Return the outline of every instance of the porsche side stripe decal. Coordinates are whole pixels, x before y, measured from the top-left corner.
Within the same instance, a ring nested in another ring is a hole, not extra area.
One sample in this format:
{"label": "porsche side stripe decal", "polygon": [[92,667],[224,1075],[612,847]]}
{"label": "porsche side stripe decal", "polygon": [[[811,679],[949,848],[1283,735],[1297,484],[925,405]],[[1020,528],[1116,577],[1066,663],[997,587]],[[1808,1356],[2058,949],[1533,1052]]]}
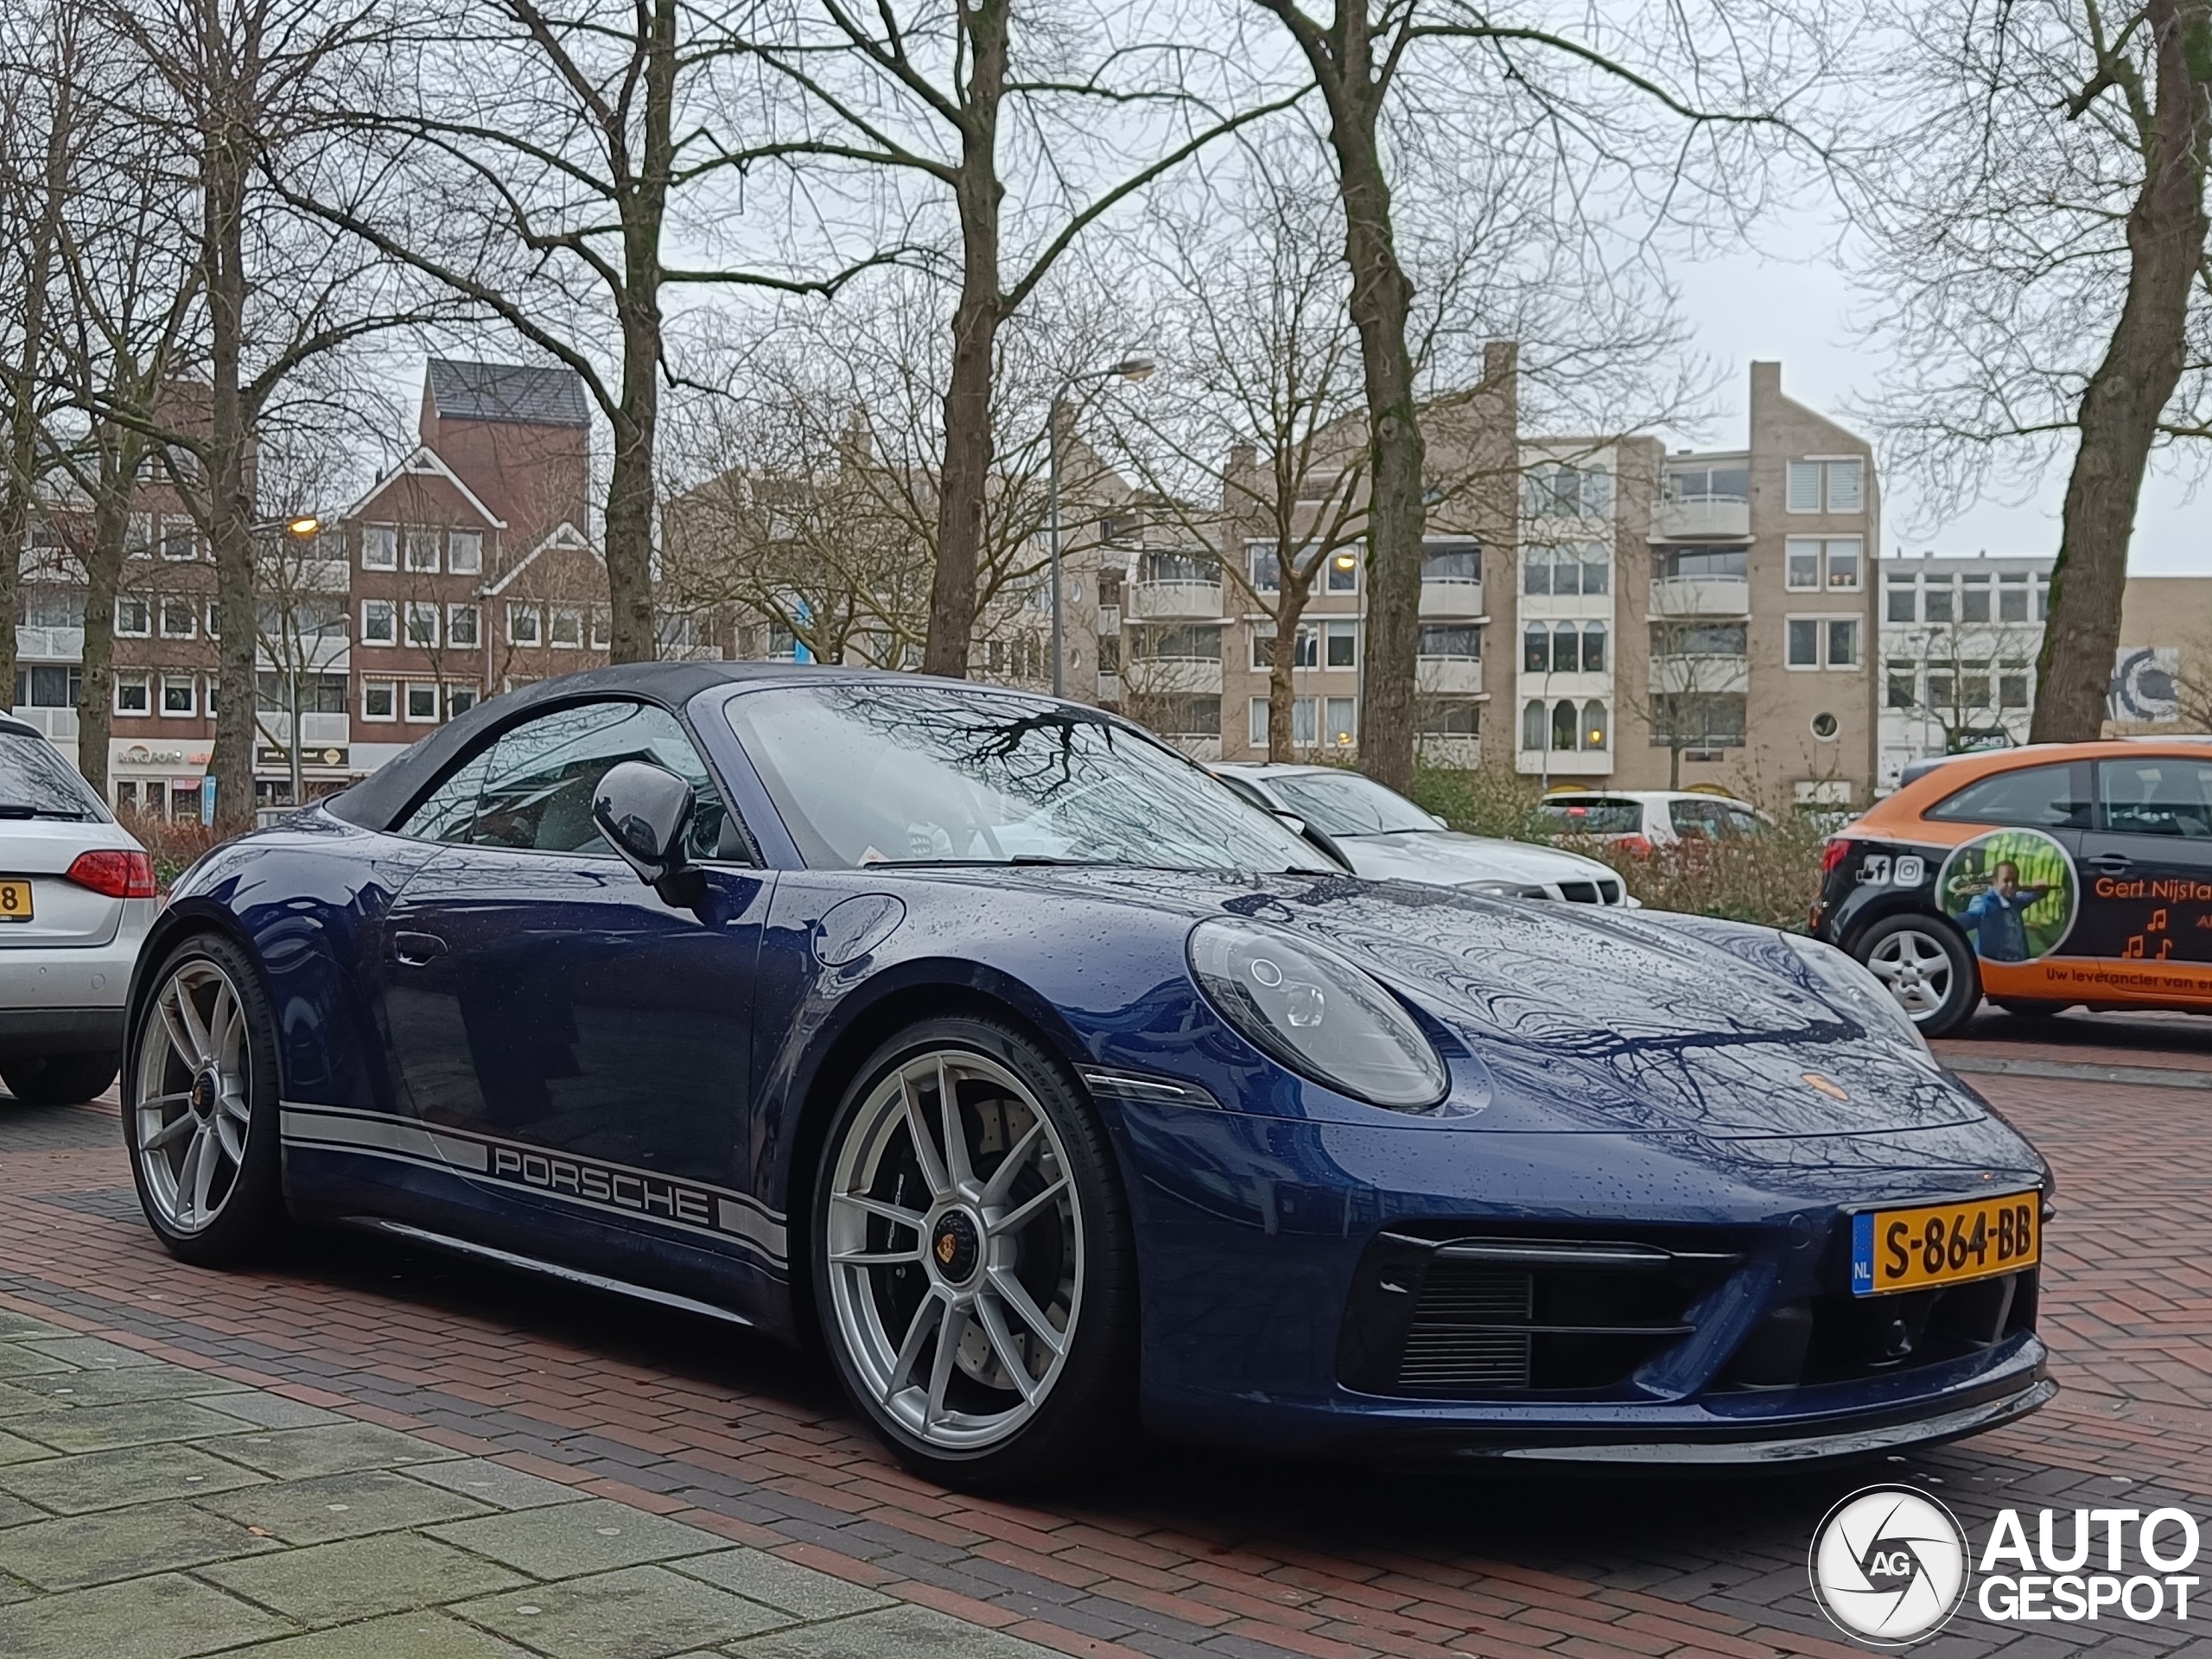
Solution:
{"label": "porsche side stripe decal", "polygon": [[463,1132],[429,1128],[380,1113],[286,1102],[281,1114],[281,1134],[286,1144],[397,1160],[521,1189],[564,1204],[738,1243],[782,1268],[788,1255],[783,1217],[749,1197],[699,1183]]}

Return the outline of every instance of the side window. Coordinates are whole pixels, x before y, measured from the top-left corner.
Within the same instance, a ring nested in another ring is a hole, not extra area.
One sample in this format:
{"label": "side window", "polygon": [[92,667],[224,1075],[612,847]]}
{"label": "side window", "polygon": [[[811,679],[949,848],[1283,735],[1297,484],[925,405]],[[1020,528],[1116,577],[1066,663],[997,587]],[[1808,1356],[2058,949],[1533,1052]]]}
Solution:
{"label": "side window", "polygon": [[2084,761],[2069,764],[2027,767],[1998,772],[1968,784],[1929,809],[1926,816],[1934,820],[2027,827],[2088,829],[2090,823],[2088,765]]}
{"label": "side window", "polygon": [[1717,804],[1709,802],[1677,800],[1669,804],[1671,825],[1677,836],[1720,838],[1725,832],[1725,820]]}
{"label": "side window", "polygon": [[490,759],[488,750],[464,764],[443,781],[398,826],[396,833],[412,838],[461,844],[469,842]]}
{"label": "side window", "polygon": [[2098,763],[2098,779],[2101,825],[2107,831],[2199,839],[2212,838],[2212,764],[2183,759],[2159,757]]}
{"label": "side window", "polygon": [[724,804],[698,753],[674,715],[647,704],[607,702],[559,709],[514,728],[501,736],[490,749],[469,841],[475,844],[613,857],[591,817],[592,801],[601,779],[612,766],[632,759],[656,764],[687,779],[697,798],[689,849],[695,859],[716,857],[725,818]]}

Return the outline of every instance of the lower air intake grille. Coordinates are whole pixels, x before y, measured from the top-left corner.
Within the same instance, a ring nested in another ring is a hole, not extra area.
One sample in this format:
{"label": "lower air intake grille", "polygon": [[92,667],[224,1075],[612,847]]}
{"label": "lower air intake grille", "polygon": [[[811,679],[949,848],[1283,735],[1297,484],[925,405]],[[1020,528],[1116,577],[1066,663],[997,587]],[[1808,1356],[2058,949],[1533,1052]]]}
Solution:
{"label": "lower air intake grille", "polygon": [[1598,883],[1588,881],[1564,881],[1559,884],[1562,898],[1570,902],[1595,904],[1600,901],[1599,888]]}
{"label": "lower air intake grille", "polygon": [[1406,1339],[1398,1371],[1398,1381],[1407,1390],[1466,1390],[1526,1388],[1529,1378],[1531,1334],[1527,1331],[1484,1329],[1499,1324],[1526,1325],[1531,1314],[1532,1276],[1525,1272],[1498,1271],[1441,1262],[1433,1267],[1423,1286]]}

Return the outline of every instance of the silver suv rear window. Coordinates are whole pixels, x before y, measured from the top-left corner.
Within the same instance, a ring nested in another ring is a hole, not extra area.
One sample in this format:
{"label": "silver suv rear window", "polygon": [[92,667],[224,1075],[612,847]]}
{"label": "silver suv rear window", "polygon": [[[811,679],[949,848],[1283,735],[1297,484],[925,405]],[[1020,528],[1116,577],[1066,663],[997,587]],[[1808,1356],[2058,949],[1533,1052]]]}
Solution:
{"label": "silver suv rear window", "polygon": [[0,820],[36,817],[98,821],[106,817],[100,802],[82,779],[44,738],[33,734],[0,731]]}

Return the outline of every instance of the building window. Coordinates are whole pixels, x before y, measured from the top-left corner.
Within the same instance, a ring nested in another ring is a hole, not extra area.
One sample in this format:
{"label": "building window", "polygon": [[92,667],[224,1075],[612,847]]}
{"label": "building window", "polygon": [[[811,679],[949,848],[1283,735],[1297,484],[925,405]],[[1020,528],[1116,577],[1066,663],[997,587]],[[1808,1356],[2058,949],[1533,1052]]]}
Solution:
{"label": "building window", "polygon": [[1418,655],[1423,658],[1480,660],[1481,626],[1474,625],[1452,624],[1422,624],[1419,630]]}
{"label": "building window", "polygon": [[1790,619],[1786,625],[1786,664],[1791,669],[1816,669],[1819,665],[1819,620],[1815,619]]}
{"label": "building window", "polygon": [[1551,671],[1550,632],[1548,626],[1540,623],[1530,623],[1524,630],[1523,671],[1531,674],[1545,674]]}
{"label": "building window", "polygon": [[423,649],[435,649],[439,639],[439,608],[435,603],[422,601],[409,601],[405,607],[406,639],[410,645]]}
{"label": "building window", "polygon": [[218,640],[220,637],[220,603],[219,600],[210,600],[205,607],[205,624],[207,638]]}
{"label": "building window", "polygon": [[2047,620],[2049,616],[2050,585],[2048,579],[2038,577],[2035,582],[2036,606],[2035,610],[2036,619],[2039,621]]}
{"label": "building window", "polygon": [[1221,582],[1220,563],[1213,556],[1200,550],[1154,550],[1145,552],[1141,557],[1141,580],[1149,582],[1190,582],[1214,586]]}
{"label": "building window", "polygon": [[1986,574],[1969,574],[1962,577],[1960,595],[1960,620],[1966,623],[1986,623],[1991,620],[1992,610],[1991,578]]}
{"label": "building window", "polygon": [[1359,624],[1356,621],[1332,621],[1325,624],[1325,664],[1331,669],[1351,669],[1356,667]]}
{"label": "building window", "polygon": [[371,570],[396,570],[397,559],[397,531],[396,526],[372,524],[364,526],[360,532],[362,569]]}
{"label": "building window", "polygon": [[455,718],[473,709],[479,700],[479,690],[474,684],[448,684],[445,689],[448,718]]}
{"label": "building window", "polygon": [[448,533],[447,548],[448,568],[451,573],[457,575],[478,575],[482,569],[483,533],[476,531],[453,530]]}
{"label": "building window", "polygon": [[1862,540],[1858,537],[1792,537],[1786,541],[1786,586],[1792,591],[1809,591],[1825,588],[1841,591],[1858,590],[1861,582]]}
{"label": "building window", "polygon": [[1521,748],[1529,751],[1540,751],[1544,748],[1547,727],[1547,716],[1545,706],[1541,702],[1531,700],[1524,705],[1522,721]]}
{"label": "building window", "polygon": [[1325,592],[1331,594],[1351,594],[1357,592],[1360,560],[1358,552],[1352,549],[1343,549],[1329,556],[1324,579]]}
{"label": "building window", "polygon": [[196,683],[194,676],[184,674],[161,676],[161,712],[164,716],[175,717],[192,716],[196,711]]}
{"label": "building window", "polygon": [[2025,574],[1999,575],[1998,592],[1999,620],[2005,622],[2026,622],[2029,613],[2029,579]]}
{"label": "building window", "polygon": [[479,608],[474,604],[457,604],[448,607],[446,623],[448,644],[454,648],[472,648],[480,644]]}
{"label": "building window", "polygon": [[1529,550],[1524,561],[1524,591],[1531,594],[1604,594],[1610,590],[1610,550],[1600,543],[1573,547]]}
{"label": "building window", "polygon": [[1998,679],[1999,708],[2008,710],[2024,709],[2031,706],[2029,671],[2024,664],[2001,664]]}
{"label": "building window", "polygon": [[116,602],[114,632],[118,638],[149,638],[151,626],[151,607],[143,596],[124,594],[118,596]]}
{"label": "building window", "polygon": [[1857,458],[1828,461],[1801,460],[1788,462],[1786,510],[1792,513],[1819,513],[1824,510],[1832,513],[1856,513],[1864,511],[1864,462]]}
{"label": "building window", "polygon": [[556,648],[581,649],[583,643],[583,621],[582,610],[575,607],[554,607],[549,613],[548,642]]}
{"label": "building window", "polygon": [[1787,467],[1786,511],[1794,513],[1816,513],[1821,510],[1821,463],[1809,461],[1790,461]]}
{"label": "building window", "polygon": [[1855,619],[1829,620],[1827,625],[1827,652],[1826,666],[1832,670],[1855,669],[1859,664],[1859,621]]}
{"label": "building window", "polygon": [[1916,578],[1892,576],[1886,584],[1886,620],[1895,623],[1909,623],[1916,620],[1917,597]]}
{"label": "building window", "polygon": [[590,614],[590,642],[592,649],[605,651],[611,647],[611,612],[608,607],[593,607]]}
{"label": "building window", "polygon": [[1584,702],[1582,713],[1581,739],[1584,750],[1592,752],[1605,751],[1608,743],[1608,721],[1606,704],[1599,699]]}
{"label": "building window", "polygon": [[1268,741],[1268,699],[1262,696],[1249,699],[1248,738],[1249,747],[1264,750]]}
{"label": "building window", "polygon": [[1662,482],[1662,499],[1671,504],[1749,503],[1749,464],[1740,460],[1667,469]]}
{"label": "building window", "polygon": [[1578,706],[1570,700],[1561,699],[1554,707],[1551,713],[1550,728],[1551,747],[1555,752],[1573,752],[1577,748],[1578,729]]}
{"label": "building window", "polygon": [[1891,709],[1909,710],[1914,708],[1917,675],[1915,666],[1910,660],[1891,659],[1887,663],[1885,678],[1885,706]]}
{"label": "building window", "polygon": [[1482,547],[1478,542],[1469,541],[1429,542],[1423,549],[1421,578],[1424,583],[1446,583],[1478,585],[1482,579]]}
{"label": "building window", "polygon": [[81,688],[81,669],[75,665],[41,664],[17,670],[15,707],[22,708],[74,709],[79,702]]}
{"label": "building window", "polygon": [[1963,708],[1978,711],[1991,708],[1993,684],[1987,662],[1963,664],[1959,682],[1961,704]]}
{"label": "building window", "polygon": [[1552,667],[1554,672],[1576,672],[1583,667],[1579,645],[1580,631],[1573,623],[1561,623],[1554,626],[1552,645]]}
{"label": "building window", "polygon": [[1606,667],[1607,628],[1604,623],[1590,623],[1584,626],[1581,641],[1581,664],[1584,672],[1604,672]]}
{"label": "building window", "polygon": [[1858,590],[1861,585],[1861,540],[1857,537],[1829,538],[1826,543],[1826,586],[1832,590]]}
{"label": "building window", "polygon": [[197,636],[196,601],[188,597],[164,596],[159,605],[160,635],[166,639],[190,639]]}
{"label": "building window", "polygon": [[1338,747],[1349,747],[1356,741],[1356,699],[1350,697],[1329,697],[1324,702],[1324,734],[1327,743]]}
{"label": "building window", "polygon": [[1925,620],[1930,623],[1950,623],[1955,620],[1955,593],[1952,579],[1948,576],[1929,576],[1927,585],[1925,605]]}
{"label": "building window", "polygon": [[511,643],[519,646],[535,646],[541,644],[541,613],[536,607],[524,604],[511,603],[508,607],[508,637]]}
{"label": "building window", "polygon": [[410,572],[435,573],[439,569],[440,554],[437,530],[418,528],[408,530],[405,539],[406,568]]}
{"label": "building window", "polygon": [[362,714],[364,720],[373,721],[391,721],[397,719],[397,685],[391,680],[368,679],[362,683]]}
{"label": "building window", "polygon": [[438,718],[441,688],[435,683],[408,683],[404,687],[405,715],[408,721],[416,723],[435,722]]}
{"label": "building window", "polygon": [[143,716],[149,712],[149,683],[148,676],[142,673],[125,673],[116,676],[114,709],[117,715]]}
{"label": "building window", "polygon": [[1604,469],[1579,467],[1561,463],[1540,463],[1530,469],[1524,480],[1523,511],[1527,517],[1605,518],[1612,512],[1612,475]]}
{"label": "building window", "polygon": [[1479,704],[1472,699],[1421,699],[1417,705],[1418,732],[1424,737],[1473,738],[1479,734]]}
{"label": "building window", "polygon": [[394,602],[389,600],[371,599],[363,601],[361,631],[362,644],[372,645],[391,645],[397,642],[397,610]]}
{"label": "building window", "polygon": [[1748,698],[1741,693],[1690,693],[1659,695],[1653,699],[1651,741],[1654,747],[1679,748],[1694,753],[1745,747]]}
{"label": "building window", "polygon": [[1274,548],[1255,544],[1249,549],[1249,565],[1250,586],[1255,594],[1271,594],[1280,590],[1280,559]]}
{"label": "building window", "polygon": [[189,518],[166,518],[162,521],[161,555],[163,559],[172,562],[185,562],[195,559],[198,552],[198,536],[196,528]]}
{"label": "building window", "polygon": [[152,515],[134,512],[128,517],[125,532],[125,550],[127,557],[142,559],[150,556],[154,529]]}

